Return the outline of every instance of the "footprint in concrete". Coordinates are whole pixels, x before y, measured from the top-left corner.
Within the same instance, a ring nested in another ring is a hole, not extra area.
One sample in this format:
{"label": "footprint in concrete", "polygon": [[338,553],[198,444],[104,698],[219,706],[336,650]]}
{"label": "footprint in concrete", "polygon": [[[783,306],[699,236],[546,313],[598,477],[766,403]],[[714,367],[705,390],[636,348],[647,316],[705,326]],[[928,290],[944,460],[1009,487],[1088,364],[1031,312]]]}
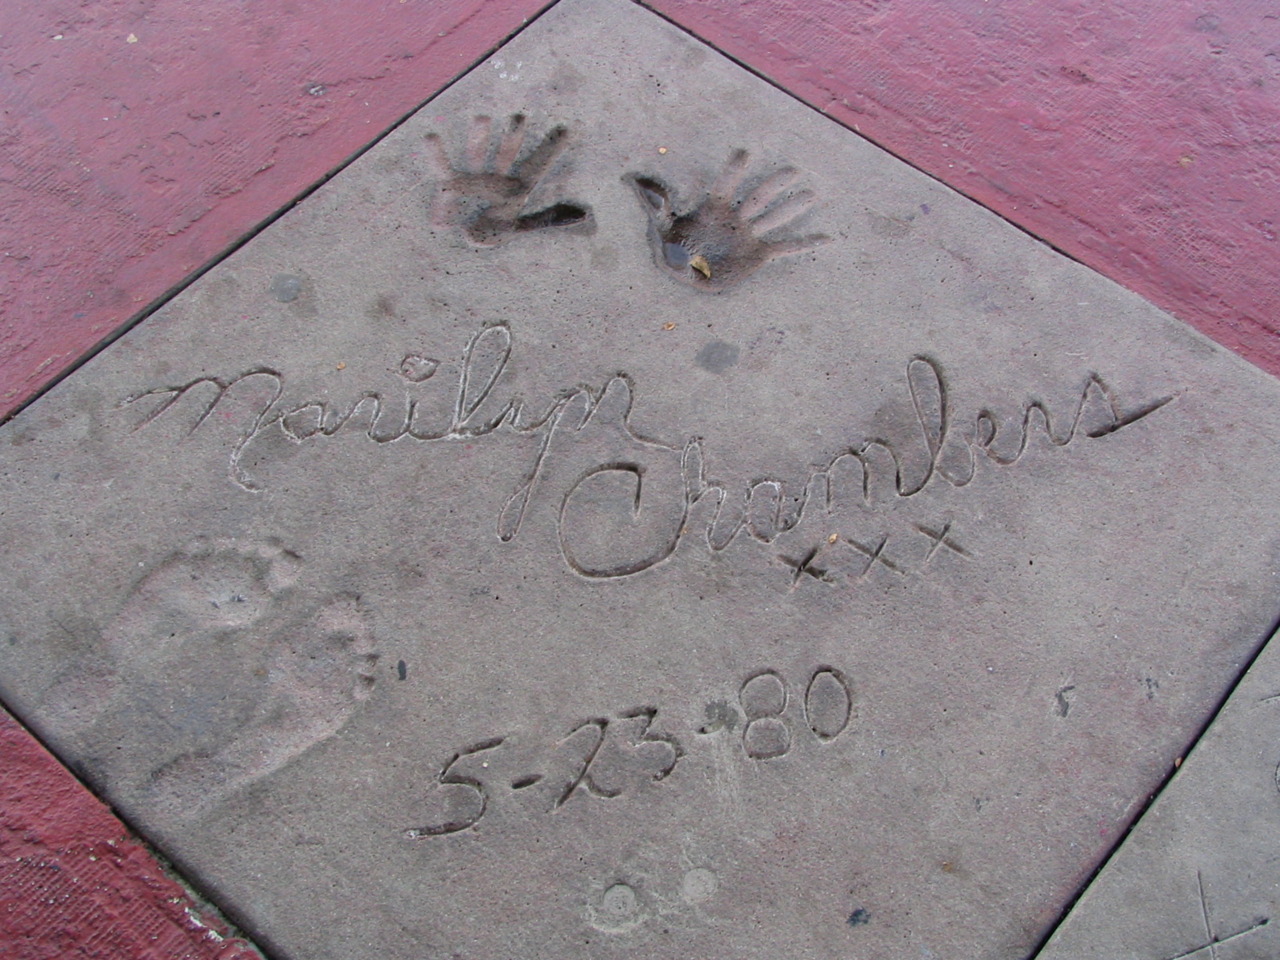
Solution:
{"label": "footprint in concrete", "polygon": [[151,569],[135,587],[103,636],[114,655],[128,660],[159,655],[173,642],[182,642],[192,635],[241,631],[256,624],[269,613],[277,597],[293,585],[301,569],[301,559],[274,541],[250,542],[199,538]]}
{"label": "footprint in concrete", "polygon": [[69,675],[54,697],[75,705],[76,732],[96,751],[106,750],[103,773],[115,781],[130,782],[151,769],[145,788],[157,804],[176,814],[189,814],[284,766],[338,731],[372,692],[377,655],[369,615],[355,595],[340,594],[309,605],[300,604],[295,587],[302,569],[302,558],[272,541],[249,543],[199,538],[154,566],[135,585],[101,635],[104,656],[91,677]]}
{"label": "footprint in concrete", "polygon": [[545,182],[568,142],[568,129],[560,124],[552,128],[530,147],[525,115],[515,113],[502,130],[494,134],[492,118],[484,116],[475,117],[462,156],[453,161],[438,134],[427,134],[428,154],[436,180],[433,220],[439,225],[459,227],[472,244],[484,247],[495,246],[521,233],[552,228],[577,228],[587,233],[594,225],[589,205],[565,199],[539,208],[531,199]]}
{"label": "footprint in concrete", "polygon": [[628,177],[649,219],[649,237],[657,264],[678,280],[704,291],[718,292],[734,286],[769,262],[783,256],[804,252],[831,239],[823,234],[796,235],[792,228],[813,208],[814,196],[808,189],[797,189],[801,173],[788,165],[764,174],[748,177],[748,152],[740,149],[733,152],[709,191],[684,210],[672,187],[655,177],[631,173]]}
{"label": "footprint in concrete", "polygon": [[[64,674],[47,696],[48,705],[74,732],[95,725],[121,701],[136,697],[137,689],[178,688],[189,685],[197,690],[208,689],[209,663],[236,659],[232,638],[253,629],[277,609],[300,571],[300,558],[273,541],[249,543],[198,538],[154,566],[135,584],[101,635],[103,658],[91,666],[76,665]],[[198,677],[186,676],[194,669]]]}
{"label": "footprint in concrete", "polygon": [[[264,657],[258,658],[252,685],[257,695],[249,713],[220,743],[182,755],[153,772],[153,799],[173,814],[188,815],[277,770],[337,733],[369,696],[376,683],[375,667],[378,659],[369,615],[355,595],[330,597],[314,614],[288,623],[265,636]],[[258,643],[258,636],[245,636],[245,644]]]}

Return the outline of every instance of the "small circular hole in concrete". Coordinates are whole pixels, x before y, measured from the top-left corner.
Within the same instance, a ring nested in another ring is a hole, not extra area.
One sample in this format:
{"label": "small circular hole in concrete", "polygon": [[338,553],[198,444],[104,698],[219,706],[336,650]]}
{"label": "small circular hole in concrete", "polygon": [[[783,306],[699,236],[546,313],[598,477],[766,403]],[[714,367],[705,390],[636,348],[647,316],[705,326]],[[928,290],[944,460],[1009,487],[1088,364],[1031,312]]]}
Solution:
{"label": "small circular hole in concrete", "polygon": [[295,301],[301,293],[303,282],[301,278],[293,275],[282,274],[274,277],[271,283],[270,292],[279,302],[286,303]]}
{"label": "small circular hole in concrete", "polygon": [[688,871],[683,877],[681,892],[685,900],[691,903],[696,903],[705,901],[712,897],[718,888],[719,882],[718,875],[712,870],[705,868],[695,868]]}
{"label": "small circular hole in concrete", "polygon": [[601,905],[601,911],[602,919],[619,925],[627,923],[635,917],[638,907],[636,894],[633,888],[624,883],[617,883],[608,888],[603,895]]}
{"label": "small circular hole in concrete", "polygon": [[702,347],[695,358],[695,362],[701,367],[709,372],[719,374],[724,372],[733,366],[738,362],[740,350],[737,346],[721,340],[713,340]]}

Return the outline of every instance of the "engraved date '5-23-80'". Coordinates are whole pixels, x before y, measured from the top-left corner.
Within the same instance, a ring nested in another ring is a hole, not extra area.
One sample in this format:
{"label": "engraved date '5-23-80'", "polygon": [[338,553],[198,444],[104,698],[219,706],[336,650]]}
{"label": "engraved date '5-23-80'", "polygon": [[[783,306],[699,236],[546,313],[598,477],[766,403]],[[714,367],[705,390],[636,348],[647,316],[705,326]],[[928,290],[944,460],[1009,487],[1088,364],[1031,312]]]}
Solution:
{"label": "engraved date '5-23-80'", "polygon": [[[655,728],[659,710],[651,705],[578,721],[553,747],[552,755],[538,763],[538,769],[525,770],[503,762],[505,749],[511,746],[511,738],[497,735],[452,751],[434,778],[432,803],[440,813],[428,823],[404,830],[406,839],[419,840],[445,836],[474,828],[501,796],[541,794],[540,808],[546,813],[556,813],[578,794],[610,800],[668,780],[687,753],[679,737]],[[827,745],[845,733],[856,713],[853,689],[845,673],[828,665],[812,669],[803,686],[794,688],[776,669],[762,669],[747,676],[739,688],[736,706],[721,700],[706,705],[704,722],[694,730],[699,740],[723,734],[737,737],[745,758],[754,761],[776,760],[791,752],[795,736],[806,736]]]}

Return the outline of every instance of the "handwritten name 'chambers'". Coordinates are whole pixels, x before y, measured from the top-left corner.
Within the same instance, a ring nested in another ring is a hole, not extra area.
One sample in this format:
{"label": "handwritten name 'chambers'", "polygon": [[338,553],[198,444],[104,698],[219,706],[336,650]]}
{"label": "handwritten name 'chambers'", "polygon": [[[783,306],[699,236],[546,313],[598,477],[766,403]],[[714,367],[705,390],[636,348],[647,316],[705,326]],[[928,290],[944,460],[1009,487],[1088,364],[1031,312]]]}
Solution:
{"label": "handwritten name 'chambers'", "polygon": [[1125,405],[1098,373],[1086,374],[1073,401],[1058,410],[1035,398],[1002,415],[985,406],[957,413],[941,362],[921,354],[905,361],[901,402],[910,415],[909,437],[862,437],[797,468],[792,477],[715,478],[707,442],[697,436],[674,442],[640,436],[629,422],[637,386],[626,373],[614,374],[597,385],[579,385],[536,403],[502,391],[515,343],[511,326],[500,323],[480,328],[463,347],[455,378],[443,374],[440,360],[409,354],[399,363],[399,391],[363,391],[343,401],[289,396],[287,376],[279,370],[259,366],[227,377],[200,377],[181,384],[151,388],[125,398],[121,405],[145,410],[134,429],[143,429],[180,405],[193,418],[192,433],[214,418],[238,417],[228,459],[230,480],[247,492],[264,489],[257,472],[275,443],[316,444],[340,434],[361,435],[373,444],[449,445],[505,434],[532,439],[519,481],[499,509],[495,534],[505,542],[516,538],[539,503],[553,516],[564,561],[583,577],[602,578],[634,575],[669,558],[685,538],[699,536],[711,552],[720,552],[742,536],[768,545],[812,515],[851,506],[868,511],[917,496],[938,483],[961,489],[980,480],[986,470],[1010,467],[1024,457],[1034,443],[1052,448],[1109,436],[1149,416],[1174,399],[1168,396]]}

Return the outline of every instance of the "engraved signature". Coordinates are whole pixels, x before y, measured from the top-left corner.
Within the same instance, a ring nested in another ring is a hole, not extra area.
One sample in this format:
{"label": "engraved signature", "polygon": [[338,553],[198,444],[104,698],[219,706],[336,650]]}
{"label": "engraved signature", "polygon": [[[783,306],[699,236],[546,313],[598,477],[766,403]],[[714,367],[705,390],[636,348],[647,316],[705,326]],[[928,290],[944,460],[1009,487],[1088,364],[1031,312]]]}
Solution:
{"label": "engraved signature", "polygon": [[[178,385],[151,388],[124,398],[121,407],[152,404],[132,429],[142,429],[185,400],[196,406],[193,433],[237,392],[256,397],[228,454],[230,480],[248,492],[265,488],[250,466],[272,438],[302,444],[358,431],[374,443],[454,444],[500,434],[534,437],[537,446],[516,488],[498,511],[496,534],[503,542],[515,539],[538,501],[552,510],[563,560],[586,579],[634,576],[668,559],[697,526],[708,551],[718,554],[743,535],[768,545],[812,514],[829,515],[848,505],[873,512],[889,503],[912,498],[941,483],[964,488],[982,476],[982,464],[1005,468],[1020,461],[1038,434],[1054,448],[1108,436],[1143,419],[1175,399],[1171,395],[1124,408],[1100,374],[1086,375],[1073,410],[1056,414],[1041,400],[1027,400],[1018,417],[1006,422],[984,406],[958,427],[942,363],[924,354],[909,358],[905,367],[907,394],[920,436],[910,444],[875,437],[850,444],[805,469],[802,481],[766,477],[734,483],[712,477],[702,437],[671,443],[638,435],[629,422],[636,386],[626,373],[617,373],[598,386],[576,386],[536,406],[519,395],[501,397],[497,389],[510,362],[515,337],[507,323],[480,328],[466,343],[448,409],[422,403],[421,391],[438,382],[439,360],[412,354],[401,361],[402,396],[368,390],[347,401],[286,397],[286,374],[261,366],[230,377],[200,377]],[[883,548],[856,542],[853,549],[869,548],[870,566],[884,562]],[[935,546],[967,556],[946,533],[939,533]],[[935,528],[916,528],[931,537]]]}

